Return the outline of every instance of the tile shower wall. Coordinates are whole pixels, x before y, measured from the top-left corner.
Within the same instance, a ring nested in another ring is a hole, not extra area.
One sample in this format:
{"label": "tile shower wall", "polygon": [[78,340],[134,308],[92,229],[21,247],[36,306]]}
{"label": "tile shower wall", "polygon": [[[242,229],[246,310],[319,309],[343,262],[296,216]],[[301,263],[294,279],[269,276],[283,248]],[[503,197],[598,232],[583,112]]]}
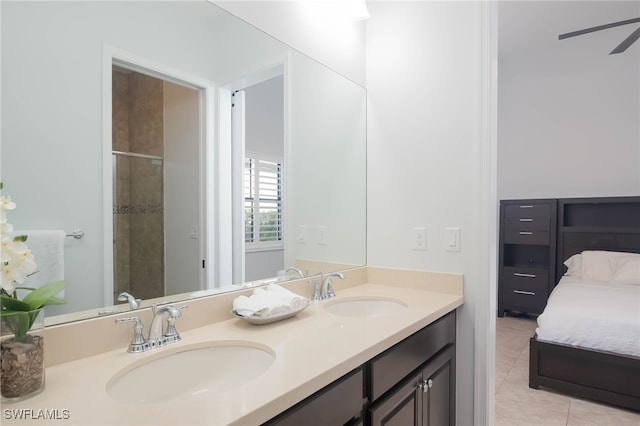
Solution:
{"label": "tile shower wall", "polygon": [[[113,214],[114,218],[114,299],[121,291],[127,291],[142,299],[164,296],[164,251],[163,166],[161,160],[115,155],[115,174]],[[163,100],[163,84],[161,80],[130,71],[117,72],[114,68],[113,79],[113,150],[162,157],[164,149]]]}

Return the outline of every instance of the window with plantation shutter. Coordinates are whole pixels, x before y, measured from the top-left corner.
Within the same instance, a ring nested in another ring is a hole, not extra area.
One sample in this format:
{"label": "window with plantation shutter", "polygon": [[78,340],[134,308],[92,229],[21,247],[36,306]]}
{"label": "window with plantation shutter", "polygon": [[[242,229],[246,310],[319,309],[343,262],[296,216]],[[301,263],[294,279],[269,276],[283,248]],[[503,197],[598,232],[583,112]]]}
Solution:
{"label": "window with plantation shutter", "polygon": [[282,247],[282,163],[261,159],[253,155],[245,159],[244,176],[245,241],[246,249],[253,249],[277,247]]}

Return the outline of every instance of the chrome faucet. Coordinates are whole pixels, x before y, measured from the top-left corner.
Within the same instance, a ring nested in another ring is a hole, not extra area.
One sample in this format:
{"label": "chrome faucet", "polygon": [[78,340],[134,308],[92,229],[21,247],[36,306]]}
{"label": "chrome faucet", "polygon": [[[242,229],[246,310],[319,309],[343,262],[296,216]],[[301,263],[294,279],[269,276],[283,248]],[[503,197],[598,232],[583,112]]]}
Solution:
{"label": "chrome faucet", "polygon": [[299,277],[300,278],[304,278],[304,274],[300,269],[293,267],[287,267],[285,270],[285,274],[288,272],[295,272]]}
{"label": "chrome faucet", "polygon": [[129,306],[132,310],[140,308],[141,304],[141,299],[137,299],[132,295],[126,292],[123,292],[118,295],[117,300],[123,302],[125,301],[129,303]]}
{"label": "chrome faucet", "polygon": [[[165,346],[168,344],[180,341],[181,339],[175,327],[175,319],[181,316],[181,311],[187,307],[187,304],[178,308],[169,305],[158,308],[156,305],[152,305],[153,317],[149,331],[148,338],[144,339],[143,330],[144,326],[140,317],[135,317],[119,318],[115,320],[116,323],[135,322],[134,329],[134,336],[128,348],[128,352],[138,353]],[[166,332],[165,330],[163,334],[163,318],[165,313],[168,313]]]}
{"label": "chrome faucet", "polygon": [[321,297],[324,299],[335,297],[335,293],[333,289],[332,282],[332,278],[336,277],[337,278],[344,279],[344,274],[340,272],[335,272],[327,275],[324,279],[322,288],[321,293]]}

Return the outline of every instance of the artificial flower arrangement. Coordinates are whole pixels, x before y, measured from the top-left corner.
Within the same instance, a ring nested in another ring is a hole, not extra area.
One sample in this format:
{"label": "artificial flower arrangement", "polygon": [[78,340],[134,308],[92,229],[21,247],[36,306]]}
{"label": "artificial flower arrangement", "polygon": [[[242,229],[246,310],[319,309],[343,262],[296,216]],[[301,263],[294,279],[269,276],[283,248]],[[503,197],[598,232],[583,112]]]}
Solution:
{"label": "artificial flower arrangement", "polygon": [[[8,326],[15,336],[15,340],[19,342],[26,342],[29,332],[37,316],[37,312],[42,306],[65,304],[65,300],[53,297],[65,288],[67,282],[61,281],[49,283],[38,288],[16,286],[23,283],[31,275],[36,272],[36,264],[33,256],[26,243],[28,236],[10,236],[14,229],[8,222],[6,211],[16,209],[16,204],[11,201],[10,197],[0,196],[0,232],[1,244],[0,261],[2,266],[0,297],[0,316],[3,320],[1,324]],[[30,291],[21,301],[18,297],[17,293],[18,289]],[[3,319],[13,317],[10,322]],[[4,186],[0,181],[0,191]],[[29,315],[23,315],[26,311]]]}

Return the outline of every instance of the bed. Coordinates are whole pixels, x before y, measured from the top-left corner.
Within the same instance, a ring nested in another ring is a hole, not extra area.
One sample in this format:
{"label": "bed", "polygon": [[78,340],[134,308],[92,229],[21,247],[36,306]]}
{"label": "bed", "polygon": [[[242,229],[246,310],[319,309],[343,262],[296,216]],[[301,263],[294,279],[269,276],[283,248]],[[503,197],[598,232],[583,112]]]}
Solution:
{"label": "bed", "polygon": [[614,198],[558,199],[557,276],[562,277],[550,296],[544,311],[538,318],[538,327],[530,342],[530,359],[529,386],[533,388],[546,387],[566,393],[634,410],[640,410],[640,197],[618,197]]}

